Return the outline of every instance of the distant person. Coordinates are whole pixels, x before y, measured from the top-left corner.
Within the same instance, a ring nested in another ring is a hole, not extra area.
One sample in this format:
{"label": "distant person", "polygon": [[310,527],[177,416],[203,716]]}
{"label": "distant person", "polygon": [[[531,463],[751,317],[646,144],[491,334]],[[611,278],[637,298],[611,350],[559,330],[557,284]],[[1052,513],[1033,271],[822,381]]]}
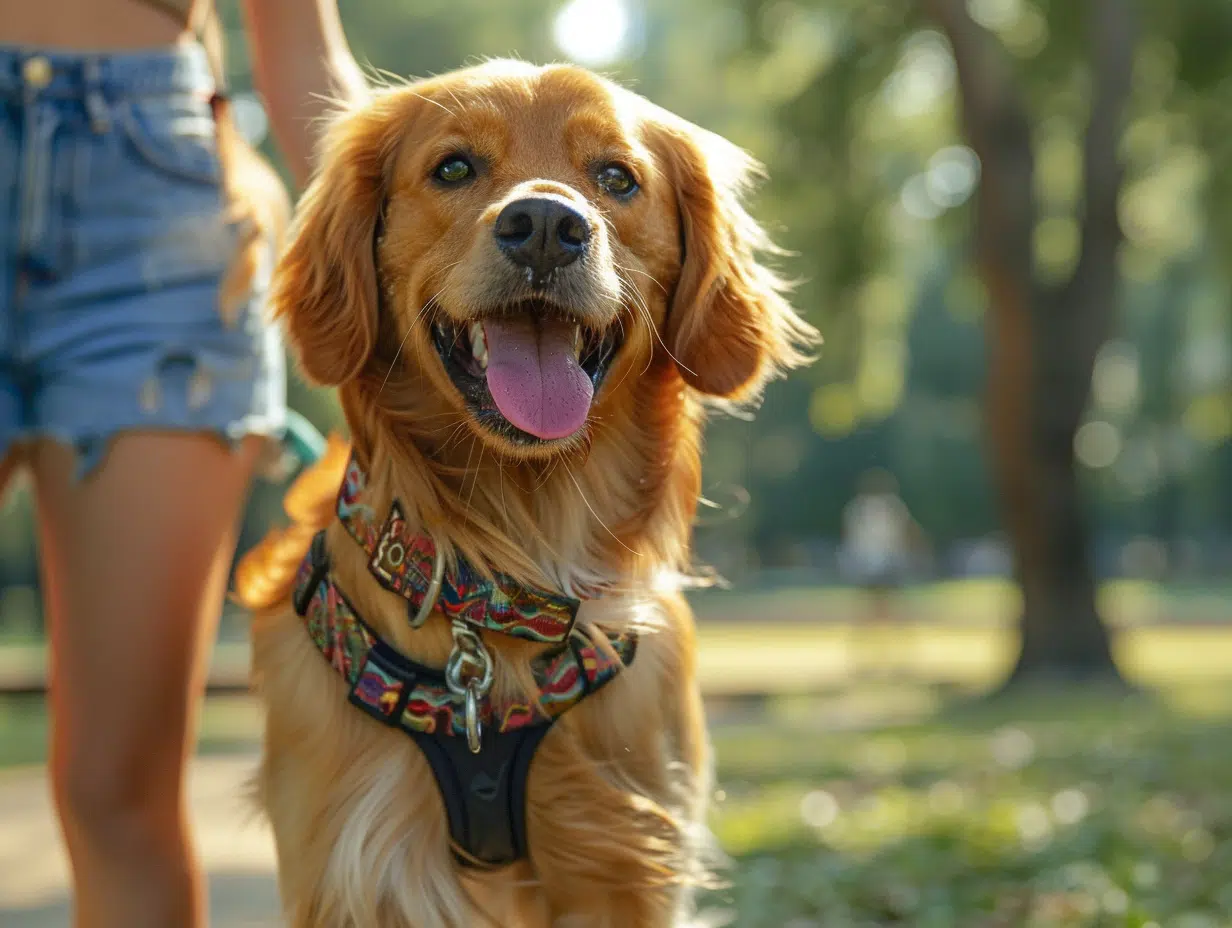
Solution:
{"label": "distant person", "polygon": [[[264,280],[276,217],[286,218],[287,198],[274,174],[241,141],[215,77],[220,72],[217,22],[208,0],[9,0],[0,15],[0,429],[1,483],[21,464],[33,474],[51,649],[53,727],[50,750],[54,794],[74,874],[77,926],[92,928],[199,928],[205,924],[203,882],[186,823],[184,771],[194,743],[206,660],[221,609],[246,489],[266,440],[284,427],[284,354],[276,330],[264,319]],[[310,176],[315,118],[326,112],[323,97],[364,93],[364,82],[344,40],[334,0],[244,0],[257,80],[286,163],[301,184]]]}
{"label": "distant person", "polygon": [[[865,472],[858,481],[857,494],[846,506],[843,513],[842,563],[849,580],[863,590],[866,610],[862,618],[867,634],[884,631],[893,618],[894,592],[905,583],[911,566],[911,559],[919,534],[916,524],[898,493],[897,480],[887,471],[879,468]],[[874,654],[880,645],[872,640]]]}

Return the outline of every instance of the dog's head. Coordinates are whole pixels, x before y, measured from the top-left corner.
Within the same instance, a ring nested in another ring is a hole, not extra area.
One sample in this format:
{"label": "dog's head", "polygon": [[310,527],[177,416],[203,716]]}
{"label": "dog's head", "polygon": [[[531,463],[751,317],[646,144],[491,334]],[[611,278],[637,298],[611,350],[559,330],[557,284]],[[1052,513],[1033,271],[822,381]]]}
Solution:
{"label": "dog's head", "polygon": [[736,147],[581,69],[498,61],[376,94],[366,104],[338,118],[327,135],[320,172],[306,193],[276,279],[274,305],[285,320],[304,372],[318,384],[341,385],[363,379],[388,383],[391,373],[408,371],[424,404],[425,387],[439,408],[419,407],[419,416],[456,414],[498,459],[548,458],[587,445],[593,425],[657,360],[672,364],[687,386],[708,397],[742,401],[756,394],[774,373],[802,361],[800,349],[816,336],[783,301],[780,283],[756,258],[769,243],[739,203],[755,165]]}

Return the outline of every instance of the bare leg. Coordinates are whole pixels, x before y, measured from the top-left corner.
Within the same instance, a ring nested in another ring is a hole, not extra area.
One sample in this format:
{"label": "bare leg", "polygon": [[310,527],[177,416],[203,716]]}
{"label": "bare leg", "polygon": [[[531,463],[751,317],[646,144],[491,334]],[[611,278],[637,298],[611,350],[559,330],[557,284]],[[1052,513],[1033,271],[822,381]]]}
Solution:
{"label": "bare leg", "polygon": [[854,681],[866,681],[892,673],[892,656],[897,643],[890,627],[892,615],[891,605],[888,591],[879,585],[868,584],[862,588],[860,596],[861,600],[859,610],[850,628],[847,649],[850,679]]}
{"label": "bare leg", "polygon": [[884,586],[878,586],[871,591],[870,635],[867,644],[872,645],[873,663],[872,675],[876,677],[893,677],[897,643],[890,627],[891,614],[889,592]]}
{"label": "bare leg", "polygon": [[54,726],[51,751],[54,792],[75,878],[77,928],[199,928],[206,924],[203,886],[185,820],[184,771],[194,743],[198,707],[210,645],[222,604],[239,515],[259,445],[254,438],[235,451],[205,434],[127,433],[117,438],[98,472],[77,482],[71,450],[49,441],[38,442],[32,455],[41,534],[41,558],[51,630]]}

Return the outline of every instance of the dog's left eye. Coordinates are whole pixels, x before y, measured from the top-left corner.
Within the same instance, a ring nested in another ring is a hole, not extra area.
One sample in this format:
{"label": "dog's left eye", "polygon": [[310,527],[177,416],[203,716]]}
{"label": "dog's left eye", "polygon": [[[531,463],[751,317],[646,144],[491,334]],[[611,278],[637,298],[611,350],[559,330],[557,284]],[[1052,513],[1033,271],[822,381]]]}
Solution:
{"label": "dog's left eye", "polygon": [[602,189],[616,197],[625,198],[631,196],[638,188],[637,183],[629,170],[618,164],[609,164],[600,168],[596,178],[599,185]]}
{"label": "dog's left eye", "polygon": [[451,156],[440,163],[433,173],[434,178],[446,183],[458,183],[474,175],[474,169],[466,159],[459,156]]}

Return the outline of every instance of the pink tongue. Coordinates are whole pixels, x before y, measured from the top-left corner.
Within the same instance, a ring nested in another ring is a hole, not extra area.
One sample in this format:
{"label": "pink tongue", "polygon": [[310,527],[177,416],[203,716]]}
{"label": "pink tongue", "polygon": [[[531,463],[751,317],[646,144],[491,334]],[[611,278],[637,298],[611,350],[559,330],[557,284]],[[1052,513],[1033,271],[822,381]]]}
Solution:
{"label": "pink tongue", "polygon": [[593,385],[578,363],[573,351],[574,325],[560,321],[539,321],[524,317],[485,321],[484,327],[488,353],[487,381],[490,392],[502,415],[518,429],[545,440],[568,437],[582,428],[588,414],[593,394]]}

